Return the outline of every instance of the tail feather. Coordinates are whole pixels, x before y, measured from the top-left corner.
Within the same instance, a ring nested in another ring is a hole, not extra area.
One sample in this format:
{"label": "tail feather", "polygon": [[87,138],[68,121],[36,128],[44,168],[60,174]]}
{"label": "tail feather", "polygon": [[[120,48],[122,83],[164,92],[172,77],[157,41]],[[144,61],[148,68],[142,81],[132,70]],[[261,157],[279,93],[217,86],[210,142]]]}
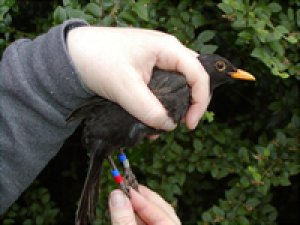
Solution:
{"label": "tail feather", "polygon": [[85,225],[95,220],[96,210],[96,205],[100,191],[99,186],[101,171],[103,162],[106,157],[106,145],[102,141],[98,141],[97,147],[92,150],[90,158],[90,164],[84,185],[83,191],[82,191],[80,199],[76,213],[75,225]]}

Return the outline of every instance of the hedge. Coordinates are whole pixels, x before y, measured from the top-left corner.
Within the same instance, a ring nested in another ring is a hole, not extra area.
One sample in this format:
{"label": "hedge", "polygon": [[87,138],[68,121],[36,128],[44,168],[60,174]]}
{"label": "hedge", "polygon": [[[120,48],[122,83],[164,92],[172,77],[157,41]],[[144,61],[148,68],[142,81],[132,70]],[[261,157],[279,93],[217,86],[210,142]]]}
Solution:
{"label": "hedge", "polygon": [[[209,109],[195,131],[189,131],[182,125],[174,131],[163,135],[155,142],[145,140],[133,149],[128,150],[129,157],[140,182],[150,187],[159,193],[174,206],[183,223],[203,225],[216,224],[239,224],[243,225],[254,224],[268,225],[273,224],[299,224],[300,125],[299,92],[300,68],[300,0],[280,1],[223,0],[217,3],[213,0],[201,1],[185,0],[181,1],[153,0],[83,0],[43,1],[25,0],[21,1],[9,0],[0,0],[0,32],[3,34],[0,39],[1,51],[13,41],[21,37],[31,38],[70,18],[83,18],[91,24],[103,26],[140,27],[160,30],[174,35],[187,46],[201,53],[217,53],[229,59],[236,65],[254,74],[258,80],[254,83],[233,83],[216,90]],[[2,218],[3,224],[71,224],[87,166],[86,161],[86,153],[80,145],[80,127],[55,158],[32,185]],[[107,208],[107,195],[115,186],[108,172],[109,167],[107,163],[102,178],[102,191],[97,210],[97,219],[94,224],[109,224]]]}

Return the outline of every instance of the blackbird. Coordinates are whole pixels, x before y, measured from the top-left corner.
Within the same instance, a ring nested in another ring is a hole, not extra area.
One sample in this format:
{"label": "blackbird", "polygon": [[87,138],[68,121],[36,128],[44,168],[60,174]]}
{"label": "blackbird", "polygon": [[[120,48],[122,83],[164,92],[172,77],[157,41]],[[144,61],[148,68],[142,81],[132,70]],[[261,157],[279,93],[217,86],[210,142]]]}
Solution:
{"label": "blackbird", "polygon": [[[145,137],[161,133],[164,131],[147,126],[130,114],[117,104],[108,100],[98,97],[94,97],[72,112],[66,121],[71,121],[77,119],[84,119],[84,123],[82,140],[84,147],[90,151],[90,162],[88,171],[76,214],[75,225],[91,223],[95,218],[96,204],[99,193],[99,182],[102,164],[105,159],[108,159],[114,170],[116,167],[111,157],[112,151],[132,146]],[[190,104],[190,89],[183,75],[176,72],[166,71],[154,68],[152,76],[148,86],[150,89],[160,101],[167,111],[170,118],[177,124],[184,117]],[[210,90],[211,94],[216,87],[233,79],[256,80],[253,76],[245,71],[238,69],[226,59],[218,55],[199,55],[199,60],[210,77]],[[137,188],[137,182],[128,164],[125,171],[124,182],[119,182],[121,189],[129,196],[128,186],[132,186],[133,188]]]}

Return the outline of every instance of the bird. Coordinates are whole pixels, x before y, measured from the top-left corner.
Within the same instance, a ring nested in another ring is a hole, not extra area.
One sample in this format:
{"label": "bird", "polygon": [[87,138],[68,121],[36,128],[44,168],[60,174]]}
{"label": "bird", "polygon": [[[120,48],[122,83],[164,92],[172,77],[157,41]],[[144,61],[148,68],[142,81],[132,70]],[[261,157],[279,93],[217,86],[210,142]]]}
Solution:
{"label": "bird", "polygon": [[[95,96],[90,99],[73,111],[67,118],[68,122],[79,119],[83,120],[83,128],[82,141],[85,148],[90,151],[90,162],[86,178],[76,213],[75,224],[78,225],[92,223],[95,219],[96,205],[99,194],[99,183],[102,165],[107,158],[114,169],[116,167],[111,156],[115,150],[133,146],[141,140],[146,137],[164,132],[163,130],[156,129],[143,123],[129,113],[116,103],[103,98],[99,96]],[[190,88],[184,76],[178,72],[162,70],[156,67],[154,67],[148,87],[154,94],[162,104],[167,111],[168,115],[176,124],[180,122],[185,115],[191,102]],[[254,81],[256,77],[245,71],[237,68],[228,60],[216,54],[199,54],[198,59],[208,74],[210,79],[210,93],[212,94],[214,89],[223,84],[235,79]],[[127,168],[127,179],[133,179],[127,183],[122,183],[121,189],[129,196],[128,185],[137,188],[137,182],[130,168]]]}

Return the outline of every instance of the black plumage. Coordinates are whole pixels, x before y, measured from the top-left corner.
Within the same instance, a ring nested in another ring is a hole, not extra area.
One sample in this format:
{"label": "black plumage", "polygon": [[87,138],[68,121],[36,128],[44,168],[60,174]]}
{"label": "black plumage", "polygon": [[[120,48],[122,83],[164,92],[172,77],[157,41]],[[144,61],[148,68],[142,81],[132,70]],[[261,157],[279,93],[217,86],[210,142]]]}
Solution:
{"label": "black plumage", "polygon": [[[124,147],[128,147],[132,146],[145,137],[163,132],[163,131],[152,128],[144,124],[131,115],[117,104],[99,97],[94,97],[81,106],[72,113],[67,120],[70,121],[76,119],[84,119],[83,138],[83,143],[86,149],[90,150],[90,164],[76,215],[76,225],[83,224],[87,224],[88,221],[92,222],[95,217],[95,208],[99,193],[99,180],[103,161],[115,150]],[[160,101],[166,109],[170,118],[177,124],[186,113],[190,103],[190,89],[184,77],[180,73],[165,71],[154,68],[152,76],[148,85],[151,90]],[[210,77],[210,91],[213,92],[214,88],[234,78],[252,80],[251,75],[246,72],[237,69],[227,60],[217,55],[202,55],[198,58]],[[242,73],[245,74],[242,76],[237,76]]]}

